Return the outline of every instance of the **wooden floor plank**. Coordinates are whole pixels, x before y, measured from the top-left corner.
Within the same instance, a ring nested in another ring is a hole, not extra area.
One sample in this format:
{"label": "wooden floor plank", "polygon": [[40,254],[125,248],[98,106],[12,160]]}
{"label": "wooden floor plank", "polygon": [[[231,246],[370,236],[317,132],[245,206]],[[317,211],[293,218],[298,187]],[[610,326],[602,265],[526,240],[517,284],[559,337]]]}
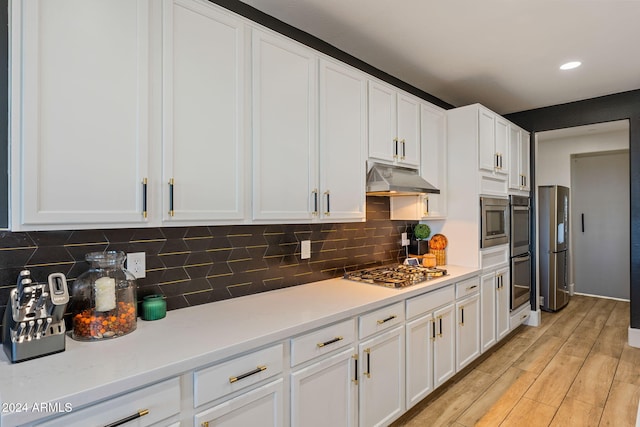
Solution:
{"label": "wooden floor plank", "polygon": [[615,376],[614,380],[640,386],[640,348],[636,348],[625,345],[623,349]]}
{"label": "wooden floor plank", "polygon": [[564,339],[554,336],[549,336],[545,335],[541,337],[532,345],[530,350],[517,359],[513,365],[514,367],[536,373],[541,373],[558,351],[565,341]]}
{"label": "wooden floor plank", "polygon": [[552,359],[529,389],[525,395],[526,398],[548,405],[558,408],[577,375],[584,362],[585,359],[559,354]]}
{"label": "wooden floor plank", "polygon": [[573,333],[560,348],[559,353],[571,356],[580,357],[585,359],[591,351],[595,342],[599,335],[601,330],[581,323],[574,331]]}
{"label": "wooden floor plank", "polygon": [[476,369],[489,374],[500,375],[506,371],[513,363],[513,361],[518,359],[532,346],[533,342],[526,338],[517,336],[509,340],[509,341],[494,352],[481,363],[477,367]]}
{"label": "wooden floor plank", "polygon": [[575,399],[569,398],[565,398],[552,421],[550,425],[552,427],[598,427],[603,410],[603,408],[593,406]]}
{"label": "wooden floor plank", "polygon": [[618,327],[604,327],[596,340],[592,349],[592,352],[600,353],[611,356],[611,357],[620,358],[620,357],[628,338],[628,333],[626,328]]}
{"label": "wooden floor plank", "polygon": [[605,324],[605,326],[622,327],[628,327],[630,322],[630,306],[628,302],[618,301],[615,304],[615,306]]}
{"label": "wooden floor plank", "polygon": [[501,422],[500,427],[545,427],[549,425],[555,415],[557,408],[532,400],[523,397],[502,424]]}
{"label": "wooden floor plank", "polygon": [[597,353],[592,353],[587,357],[585,361],[566,396],[593,406],[603,408],[607,399],[616,371],[618,365],[619,359]]}
{"label": "wooden floor plank", "polygon": [[603,427],[616,427],[635,426],[638,404],[640,397],[640,386],[616,381],[614,381],[607,401],[603,412],[601,420],[599,425]]}
{"label": "wooden floor plank", "polygon": [[462,415],[457,421],[466,426],[490,427],[499,425],[508,415],[538,376],[534,373],[513,368],[509,368],[499,380],[495,383],[466,411]]}

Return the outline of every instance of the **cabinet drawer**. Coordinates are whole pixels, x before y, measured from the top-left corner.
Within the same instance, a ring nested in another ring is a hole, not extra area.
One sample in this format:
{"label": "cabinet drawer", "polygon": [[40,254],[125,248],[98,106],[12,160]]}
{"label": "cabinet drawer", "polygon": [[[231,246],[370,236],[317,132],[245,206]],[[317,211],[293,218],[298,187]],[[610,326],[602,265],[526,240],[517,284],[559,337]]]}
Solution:
{"label": "cabinet drawer", "polygon": [[142,411],[149,412],[137,419],[135,425],[139,427],[149,426],[180,413],[181,406],[181,394],[179,378],[173,378],[126,394],[80,410],[73,409],[71,413],[37,425],[43,427],[63,426],[68,427],[85,427],[89,425],[105,425],[123,420]]}
{"label": "cabinet drawer", "polygon": [[207,368],[199,370],[194,373],[194,403],[196,407],[253,384],[281,373],[283,369],[283,345],[279,344],[271,347],[238,357],[227,362]]}
{"label": "cabinet drawer", "polygon": [[362,339],[378,332],[386,330],[403,322],[405,318],[404,311],[403,302],[399,302],[394,304],[377,310],[359,317],[359,338]]}
{"label": "cabinet drawer", "polygon": [[355,338],[355,320],[351,319],[346,321],[335,324],[293,339],[291,341],[291,366],[295,366],[316,357],[330,352],[336,349],[341,348],[354,342]]}
{"label": "cabinet drawer", "polygon": [[509,245],[505,244],[494,248],[484,249],[480,251],[480,265],[482,269],[486,269],[501,266],[509,263]]}
{"label": "cabinet drawer", "polygon": [[455,284],[456,290],[456,299],[463,298],[467,296],[479,293],[480,283],[479,277],[474,277]]}
{"label": "cabinet drawer", "polygon": [[529,305],[525,304],[522,308],[518,309],[510,314],[509,327],[511,331],[522,324],[527,321],[530,316],[530,312]]}
{"label": "cabinet drawer", "polygon": [[439,307],[453,302],[455,298],[454,286],[452,285],[409,299],[406,304],[406,309],[407,319],[410,319],[414,317],[434,310]]}

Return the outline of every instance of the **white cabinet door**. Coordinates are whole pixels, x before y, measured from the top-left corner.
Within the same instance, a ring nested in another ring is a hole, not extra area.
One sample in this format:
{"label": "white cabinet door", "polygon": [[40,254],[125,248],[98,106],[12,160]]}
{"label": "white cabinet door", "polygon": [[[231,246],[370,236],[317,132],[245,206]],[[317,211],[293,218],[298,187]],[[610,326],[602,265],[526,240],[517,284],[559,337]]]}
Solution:
{"label": "white cabinet door", "polygon": [[396,119],[396,91],[390,87],[373,81],[369,81],[368,106],[369,104],[369,150],[368,157],[374,159],[382,160],[392,162],[397,159],[398,140],[396,133],[397,126]]}
{"label": "white cabinet door", "polygon": [[480,107],[478,110],[478,132],[479,154],[479,169],[491,172],[493,172],[497,166],[497,160],[495,148],[495,115],[490,111]]}
{"label": "white cabinet door", "polygon": [[425,104],[421,104],[421,159],[420,166],[421,175],[425,180],[433,185],[440,190],[440,194],[430,194],[423,196],[423,217],[428,218],[445,218],[447,211],[447,201],[446,197],[447,185],[446,179],[447,173],[446,120],[446,115],[445,111]]}
{"label": "white cabinet door", "polygon": [[19,60],[12,63],[11,79],[12,195],[12,224],[14,229],[37,228],[82,228],[116,224],[140,224],[146,221],[146,196],[143,182],[148,176],[148,143],[150,99],[149,95],[150,77],[149,61],[150,45],[149,0],[107,0],[87,2],[74,0],[62,0],[54,2],[20,2],[21,12],[15,13],[11,25],[11,49]]}
{"label": "white cabinet door", "polygon": [[496,282],[496,274],[492,270],[492,272],[481,276],[480,280],[481,308],[481,348],[482,352],[486,351],[490,348],[497,342],[496,337],[496,292],[499,291]]}
{"label": "white cabinet door", "polygon": [[200,426],[206,425],[235,427],[240,426],[271,426],[276,427],[284,425],[283,408],[284,391],[283,380],[280,379],[245,393],[195,415],[195,425]]}
{"label": "white cabinet door", "polygon": [[163,53],[163,220],[231,220],[244,218],[244,162],[245,156],[243,131],[244,45],[244,27],[240,21],[199,2],[184,0],[165,1]]}
{"label": "white cabinet door", "polygon": [[434,326],[436,329],[436,338],[434,342],[433,358],[434,360],[434,389],[441,385],[455,374],[456,368],[455,357],[456,331],[455,322],[454,305],[450,304],[434,312]]}
{"label": "white cabinet door", "polygon": [[404,327],[400,326],[359,344],[359,426],[376,426],[387,425],[404,412],[404,397],[405,393],[404,378],[405,374]]}
{"label": "white cabinet door", "polygon": [[509,167],[509,123],[503,118],[499,116],[495,116],[495,152],[497,159],[497,165],[495,171],[498,174],[506,176],[508,175]]}
{"label": "white cabinet door", "polygon": [[520,170],[520,151],[521,147],[520,132],[519,128],[518,128],[513,125],[509,125],[509,144],[510,148],[509,153],[509,189],[520,190],[523,184],[522,176]]}
{"label": "white cabinet door", "polygon": [[496,285],[496,314],[497,336],[498,341],[505,337],[510,331],[510,272],[508,267],[496,271],[495,275]]}
{"label": "white cabinet door", "polygon": [[315,183],[317,158],[316,117],[316,57],[312,50],[281,37],[253,30],[252,57],[253,80],[252,89],[253,117],[253,218],[259,220],[307,220],[312,217],[313,191],[312,183]]}
{"label": "white cabinet door", "polygon": [[520,130],[520,167],[519,169],[522,176],[522,182],[524,183],[522,187],[523,191],[528,191],[531,189],[529,181],[530,169],[529,161],[530,155],[529,151],[531,143],[529,140],[529,133],[522,130]]}
{"label": "white cabinet door", "polygon": [[529,151],[530,143],[528,133],[514,125],[509,125],[510,153],[509,188],[517,190],[529,191],[529,161],[530,155]]}
{"label": "white cabinet door", "polygon": [[397,99],[397,119],[398,159],[399,164],[406,166],[412,166],[416,167],[420,165],[420,103],[418,99],[398,92]]}
{"label": "white cabinet door", "polygon": [[520,132],[520,141],[519,158],[520,162],[519,169],[521,175],[524,183],[522,189],[526,191],[530,191],[530,134],[522,130]]}
{"label": "white cabinet door", "polygon": [[408,409],[412,407],[426,396],[433,391],[433,348],[436,337],[436,333],[433,316],[431,313],[406,324],[406,408]]}
{"label": "white cabinet door", "polygon": [[480,320],[479,293],[456,302],[457,333],[456,334],[456,359],[457,371],[459,371],[480,355]]}
{"label": "white cabinet door", "polygon": [[355,362],[354,358],[355,348],[348,349],[295,372],[291,376],[291,425],[303,427],[312,426],[357,426],[357,383],[355,379]]}
{"label": "white cabinet door", "polygon": [[345,220],[365,220],[365,214],[366,145],[367,141],[366,118],[367,81],[365,75],[339,64],[325,60],[320,61],[319,112],[319,157],[320,179],[318,208],[320,217],[328,221]]}

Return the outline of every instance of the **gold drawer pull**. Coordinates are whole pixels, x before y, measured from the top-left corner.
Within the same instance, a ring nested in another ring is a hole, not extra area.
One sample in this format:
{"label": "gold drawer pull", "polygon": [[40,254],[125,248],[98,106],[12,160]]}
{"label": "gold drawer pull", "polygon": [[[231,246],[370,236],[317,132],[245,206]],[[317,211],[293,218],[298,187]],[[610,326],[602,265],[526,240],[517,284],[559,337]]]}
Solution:
{"label": "gold drawer pull", "polygon": [[145,416],[149,414],[149,410],[147,409],[143,409],[134,414],[133,414],[115,422],[104,426],[107,427],[116,427],[124,424],[141,417]]}
{"label": "gold drawer pull", "polygon": [[317,343],[317,347],[320,348],[321,348],[339,341],[343,340],[343,338],[342,336],[338,336],[328,341],[321,343]]}
{"label": "gold drawer pull", "polygon": [[467,286],[466,291],[468,291],[472,290],[478,287],[478,285],[474,285],[472,286],[468,287]]}
{"label": "gold drawer pull", "polygon": [[383,324],[396,318],[398,317],[396,315],[392,315],[387,318],[380,320],[377,321],[377,324]]}
{"label": "gold drawer pull", "polygon": [[234,383],[238,381],[248,377],[266,370],[267,366],[262,365],[251,371],[234,377],[229,377],[229,381],[230,383]]}

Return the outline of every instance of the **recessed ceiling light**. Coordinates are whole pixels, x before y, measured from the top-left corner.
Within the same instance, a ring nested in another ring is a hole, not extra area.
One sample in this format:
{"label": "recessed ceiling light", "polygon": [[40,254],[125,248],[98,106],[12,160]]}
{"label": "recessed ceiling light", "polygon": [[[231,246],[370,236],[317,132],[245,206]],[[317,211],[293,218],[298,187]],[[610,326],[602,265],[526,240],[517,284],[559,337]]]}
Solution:
{"label": "recessed ceiling light", "polygon": [[580,66],[581,66],[582,63],[579,61],[573,61],[565,63],[559,67],[562,70],[568,70],[576,68]]}

